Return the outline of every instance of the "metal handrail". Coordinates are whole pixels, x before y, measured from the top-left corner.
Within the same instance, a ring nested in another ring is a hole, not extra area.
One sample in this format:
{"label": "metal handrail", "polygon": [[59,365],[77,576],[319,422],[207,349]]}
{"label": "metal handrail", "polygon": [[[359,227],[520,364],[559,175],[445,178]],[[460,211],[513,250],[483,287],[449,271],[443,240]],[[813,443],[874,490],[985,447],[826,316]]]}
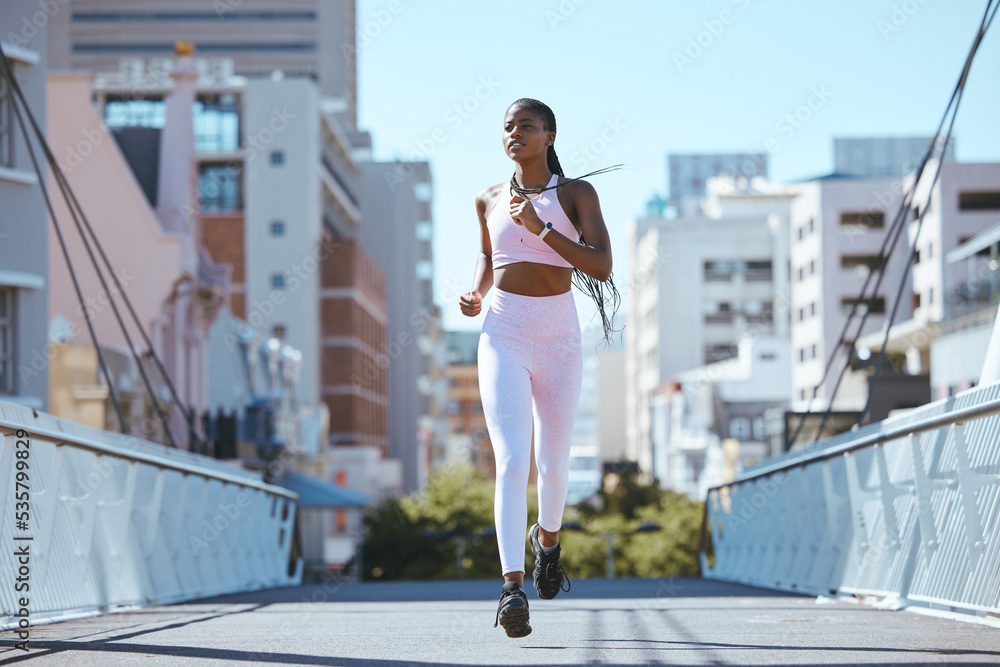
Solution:
{"label": "metal handrail", "polygon": [[784,461],[774,463],[744,474],[730,481],[709,487],[708,491],[714,491],[765,476],[787,469],[822,460],[884,442],[937,429],[943,427],[993,415],[1000,414],[1000,398],[992,401],[928,418],[884,432],[873,433],[823,451],[809,453]]}
{"label": "metal handrail", "polygon": [[45,436],[57,442],[75,446],[102,454],[151,464],[161,468],[174,470],[186,474],[193,474],[272,493],[297,501],[298,495],[286,489],[247,477],[241,477],[235,474],[229,475],[221,471],[204,468],[178,461],[173,461],[144,452],[124,451],[116,447],[80,436],[71,436],[65,433],[41,427],[30,427],[26,425],[15,425],[10,422],[0,422],[0,433],[7,430],[12,434],[18,430],[23,430],[33,435]]}

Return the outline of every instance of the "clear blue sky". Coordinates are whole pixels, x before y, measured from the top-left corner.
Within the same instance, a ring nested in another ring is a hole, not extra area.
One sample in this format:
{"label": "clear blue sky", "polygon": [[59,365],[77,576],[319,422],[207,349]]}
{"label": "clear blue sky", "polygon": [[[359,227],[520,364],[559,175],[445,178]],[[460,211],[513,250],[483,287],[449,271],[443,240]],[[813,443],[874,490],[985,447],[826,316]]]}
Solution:
{"label": "clear blue sky", "polygon": [[[514,167],[501,148],[502,119],[508,104],[518,97],[536,97],[554,109],[559,127],[555,146],[568,176],[575,176],[609,164],[624,163],[627,169],[593,178],[612,239],[618,283],[626,283],[626,228],[653,194],[666,192],[665,162],[667,153],[760,150],[769,137],[778,141],[770,159],[770,179],[779,182],[801,179],[831,171],[833,137],[930,135],[937,126],[986,5],[985,0],[841,0],[821,3],[786,0],[712,0],[700,3],[650,0],[358,0],[359,125],[373,133],[376,158],[430,159],[434,179],[435,285],[447,329],[479,330],[482,321],[463,317],[448,293],[469,290],[480,240],[473,198],[482,188],[508,179]],[[956,125],[957,159],[968,162],[1000,161],[1000,26],[995,21],[976,58]],[[790,137],[776,127],[784,116],[806,102],[814,88],[829,97]],[[700,37],[702,53],[688,47]]]}

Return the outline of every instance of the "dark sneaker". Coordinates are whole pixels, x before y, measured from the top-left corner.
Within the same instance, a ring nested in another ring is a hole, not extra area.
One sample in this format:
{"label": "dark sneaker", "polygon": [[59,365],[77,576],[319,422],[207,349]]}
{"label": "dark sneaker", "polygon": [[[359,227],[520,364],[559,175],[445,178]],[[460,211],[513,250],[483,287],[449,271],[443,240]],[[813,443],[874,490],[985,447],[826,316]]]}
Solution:
{"label": "dark sneaker", "polygon": [[553,551],[547,554],[543,551],[538,536],[540,526],[536,523],[530,529],[529,536],[533,552],[535,556],[535,566],[533,574],[534,586],[539,597],[543,599],[552,599],[562,590],[568,592],[570,588],[569,577],[565,577],[566,588],[562,588],[564,577],[559,558],[560,558],[561,547],[558,543]]}
{"label": "dark sneaker", "polygon": [[527,636],[531,631],[527,597],[523,590],[515,581],[505,582],[502,588],[502,593],[498,608],[496,621],[494,627],[498,624],[502,625],[508,636],[514,638]]}

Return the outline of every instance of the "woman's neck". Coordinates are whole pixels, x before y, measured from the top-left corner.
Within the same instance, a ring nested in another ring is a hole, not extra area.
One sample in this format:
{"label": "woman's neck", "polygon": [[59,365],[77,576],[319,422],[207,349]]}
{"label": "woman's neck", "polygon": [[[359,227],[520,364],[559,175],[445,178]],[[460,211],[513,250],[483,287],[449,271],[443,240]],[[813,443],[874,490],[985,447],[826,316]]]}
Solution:
{"label": "woman's neck", "polygon": [[516,163],[515,172],[516,181],[522,188],[531,189],[542,188],[546,186],[551,178],[552,174],[548,167],[547,162],[543,161],[538,161],[527,164]]}

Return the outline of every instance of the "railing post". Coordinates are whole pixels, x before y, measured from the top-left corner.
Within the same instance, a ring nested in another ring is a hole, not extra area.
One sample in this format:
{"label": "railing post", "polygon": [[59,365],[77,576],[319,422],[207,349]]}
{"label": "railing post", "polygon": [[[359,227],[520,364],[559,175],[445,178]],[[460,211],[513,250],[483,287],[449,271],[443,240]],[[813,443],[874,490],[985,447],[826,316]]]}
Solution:
{"label": "railing post", "polygon": [[931,500],[933,492],[933,484],[924,469],[924,460],[918,437],[912,434],[907,439],[911,450],[914,472],[914,487],[918,512],[918,517],[921,534],[921,544],[927,552],[928,560],[930,557],[930,552],[936,549],[938,545],[937,533],[934,522]]}

